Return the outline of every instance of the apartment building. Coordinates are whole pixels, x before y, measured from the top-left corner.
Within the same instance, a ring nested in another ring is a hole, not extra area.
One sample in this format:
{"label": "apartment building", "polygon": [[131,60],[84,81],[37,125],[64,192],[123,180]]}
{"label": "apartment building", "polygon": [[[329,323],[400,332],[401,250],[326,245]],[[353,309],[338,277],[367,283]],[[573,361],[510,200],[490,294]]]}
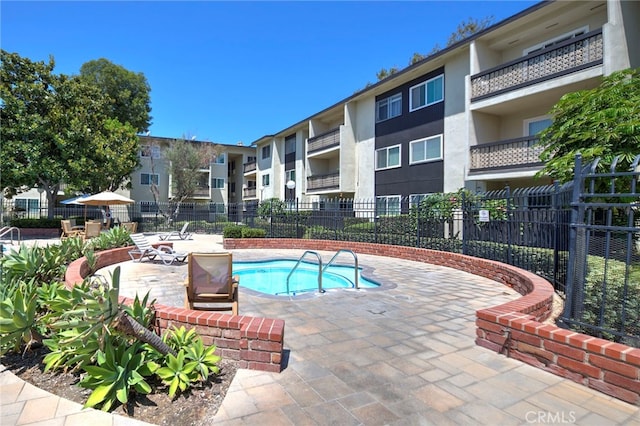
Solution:
{"label": "apartment building", "polygon": [[[207,165],[201,169],[197,188],[192,198],[186,201],[197,202],[208,202],[220,208],[220,213],[224,213],[224,206],[228,203],[241,203],[243,197],[242,193],[244,178],[242,165],[248,161],[255,153],[255,148],[241,145],[212,144],[208,142],[194,140],[186,142],[197,145],[210,144],[216,147],[216,154]],[[155,201],[150,189],[151,183],[156,183],[160,192],[159,202],[166,202],[173,196],[172,179],[168,163],[162,154],[177,139],[151,136],[140,136],[140,168],[132,174],[130,196],[133,200],[152,206]]]}
{"label": "apartment building", "polygon": [[327,108],[276,133],[265,136],[253,142],[257,153],[244,164],[244,202],[258,202],[267,198],[298,199],[314,202],[338,198],[376,199],[383,204],[396,205],[402,199],[417,200],[425,194],[452,191],[465,187],[474,191],[545,184],[549,179],[533,177],[541,168],[536,135],[551,123],[550,110],[563,94],[598,86],[603,76],[622,69],[640,67],[640,2],[612,0],[541,2],[429,57]]}

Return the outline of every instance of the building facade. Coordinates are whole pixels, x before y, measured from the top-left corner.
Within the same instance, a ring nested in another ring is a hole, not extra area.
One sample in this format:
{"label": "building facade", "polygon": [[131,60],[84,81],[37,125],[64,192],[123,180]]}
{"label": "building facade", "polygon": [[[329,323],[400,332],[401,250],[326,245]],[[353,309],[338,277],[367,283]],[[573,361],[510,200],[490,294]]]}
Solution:
{"label": "building facade", "polygon": [[545,184],[550,182],[548,178],[534,176],[543,167],[539,157],[541,149],[536,145],[537,134],[551,123],[549,111],[565,93],[597,87],[604,77],[617,70],[640,67],[640,2],[611,0],[569,2],[560,1],[539,3],[382,80],[323,110],[276,133],[262,137],[253,143],[257,153],[244,166],[244,202],[257,202],[268,198],[297,199],[313,202],[339,198],[377,199],[381,204],[394,205],[402,199],[417,201],[427,193],[450,192],[463,188],[478,191]]}

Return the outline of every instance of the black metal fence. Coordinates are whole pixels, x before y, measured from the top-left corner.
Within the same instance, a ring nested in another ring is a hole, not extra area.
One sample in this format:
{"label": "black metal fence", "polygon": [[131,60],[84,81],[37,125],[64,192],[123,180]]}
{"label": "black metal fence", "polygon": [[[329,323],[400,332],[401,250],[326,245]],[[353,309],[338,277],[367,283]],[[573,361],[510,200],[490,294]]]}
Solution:
{"label": "black metal fence", "polygon": [[[180,228],[189,221],[189,232],[220,233],[230,224],[240,224],[264,230],[267,237],[320,239],[367,242],[418,247],[460,253],[503,262],[531,271],[553,283],[557,293],[567,298],[560,324],[583,332],[640,347],[640,195],[638,191],[640,172],[638,155],[630,171],[595,173],[595,166],[577,167],[575,184],[557,185],[474,194],[466,191],[409,198],[387,197],[374,200],[337,199],[309,202],[275,199],[239,204],[201,203],[164,204],[140,203],[124,206],[112,206],[111,211],[114,222],[137,221],[141,232],[163,232]],[[57,218],[101,218],[101,211],[93,207],[67,206],[54,209]],[[4,206],[5,224],[12,214],[11,206]],[[40,213],[18,212],[23,217],[39,217]]]}
{"label": "black metal fence", "polygon": [[608,173],[596,172],[597,162],[583,166],[578,156],[576,161],[575,176],[572,199],[572,210],[569,245],[569,262],[565,308],[560,321],[568,327],[594,335],[640,347],[640,193],[638,189],[640,178],[640,155],[637,155],[628,170],[616,170],[615,160]]}

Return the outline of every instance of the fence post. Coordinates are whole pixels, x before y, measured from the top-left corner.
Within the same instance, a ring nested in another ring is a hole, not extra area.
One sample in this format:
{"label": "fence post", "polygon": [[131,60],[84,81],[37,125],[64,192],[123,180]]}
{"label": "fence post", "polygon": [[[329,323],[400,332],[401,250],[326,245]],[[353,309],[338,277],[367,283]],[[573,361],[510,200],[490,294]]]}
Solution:
{"label": "fence post", "polygon": [[468,210],[469,208],[466,197],[466,191],[461,191],[462,221],[462,254],[466,255],[468,250],[467,245],[467,232],[465,232],[466,227],[469,214]]}
{"label": "fence post", "polygon": [[506,192],[506,202],[507,224],[507,263],[513,266],[512,238],[512,229],[513,223],[512,218],[511,203],[511,199],[510,186],[506,184],[505,188]]}
{"label": "fence post", "polygon": [[[584,235],[579,236],[577,227],[582,211],[582,207],[580,207],[580,195],[582,188],[582,167],[581,154],[576,154],[575,159],[573,187],[571,205],[571,216],[569,228],[569,258],[567,270],[567,277],[565,289],[566,293],[565,307],[561,316],[561,324],[566,320],[571,320],[574,315],[582,310],[576,296],[581,292],[578,288],[582,282],[578,281],[580,275],[577,256],[578,238],[584,238]],[[585,229],[580,227],[581,234],[584,234]],[[568,327],[568,323],[562,324]]]}
{"label": "fence post", "polygon": [[559,279],[559,238],[560,234],[559,230],[560,224],[560,214],[559,191],[559,184],[558,180],[554,180],[553,186],[552,205],[552,214],[554,215],[553,240],[553,268],[554,288],[557,290]]}
{"label": "fence post", "polygon": [[296,238],[300,238],[299,229],[299,210],[298,197],[295,198],[296,214]]}

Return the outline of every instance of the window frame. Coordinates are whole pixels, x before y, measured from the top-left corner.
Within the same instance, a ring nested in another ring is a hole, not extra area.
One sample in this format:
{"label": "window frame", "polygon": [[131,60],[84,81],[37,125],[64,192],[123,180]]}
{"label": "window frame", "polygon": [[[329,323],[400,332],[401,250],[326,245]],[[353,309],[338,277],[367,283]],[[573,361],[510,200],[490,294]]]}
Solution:
{"label": "window frame", "polygon": [[526,137],[536,136],[538,134],[534,135],[530,134],[530,130],[529,127],[531,123],[534,123],[549,120],[551,121],[550,126],[553,120],[551,115],[542,115],[540,116],[528,118],[523,120],[523,135]]}
{"label": "window frame", "polygon": [[529,47],[523,49],[523,57],[528,55],[545,49],[553,46],[564,41],[583,35],[589,32],[589,26],[585,24],[585,26],[577,28],[576,29],[563,34],[541,42]]}
{"label": "window frame", "polygon": [[433,194],[434,193],[424,193],[420,194],[410,194],[408,199],[409,201],[409,208],[418,208],[421,202],[429,196]]}
{"label": "window frame", "polygon": [[[376,124],[402,115],[402,91],[393,95],[387,97],[376,102],[375,119]],[[391,115],[392,110],[391,105],[396,102],[399,102],[400,106],[399,111],[396,115]],[[384,102],[386,103],[387,109],[387,113],[385,118],[381,118],[380,113],[380,108]],[[400,98],[398,99],[392,99],[394,98]]]}
{"label": "window frame", "polygon": [[[261,160],[263,160],[271,158],[271,145],[266,145],[261,148]],[[265,153],[266,151],[266,155]]]}
{"label": "window frame", "polygon": [[[263,174],[261,177],[261,183],[263,188],[265,187],[269,187],[270,185],[270,174]],[[265,182],[266,180],[266,184]]]}
{"label": "window frame", "polygon": [[[376,196],[376,216],[399,216],[402,212],[402,195],[385,195],[383,196]],[[397,203],[397,211],[390,211],[389,204],[389,200],[395,200]],[[380,203],[384,199],[384,214],[380,210]]]}
{"label": "window frame", "polygon": [[[418,110],[444,101],[445,97],[444,74],[439,74],[439,75],[424,81],[413,86],[409,88],[409,112],[413,112]],[[443,82],[441,83],[442,89],[442,94],[441,98],[432,102],[428,102],[428,85],[429,83],[439,79]],[[414,89],[421,87],[421,86],[425,86],[425,104],[420,106],[414,107],[413,104],[413,98],[412,93]]]}
{"label": "window frame", "polygon": [[218,155],[211,161],[211,164],[218,165],[225,165],[226,163],[226,153],[222,153]]}
{"label": "window frame", "polygon": [[154,144],[145,144],[140,146],[140,150],[139,154],[140,158],[149,158],[156,159],[160,158],[161,154],[161,150],[159,146]]}
{"label": "window frame", "polygon": [[[140,185],[144,186],[148,186],[152,185],[154,179],[153,176],[155,176],[155,184],[159,186],[159,174],[155,173],[149,173],[141,172],[140,175]],[[146,175],[149,182],[150,183],[143,183],[143,176],[144,176]]]}
{"label": "window frame", "polygon": [[[211,178],[210,187],[212,189],[224,189],[226,183],[224,178],[213,177]],[[222,182],[221,186],[216,185],[219,183]]]}
{"label": "window frame", "polygon": [[[414,140],[409,142],[409,165],[419,164],[443,160],[443,134],[438,134]],[[437,137],[439,140],[439,157],[435,158],[427,158],[427,152],[426,143],[430,140],[436,139]],[[413,157],[413,145],[421,142],[425,143],[425,158],[421,160],[415,160]]]}
{"label": "window frame", "polygon": [[[398,144],[391,146],[377,149],[375,152],[375,171],[385,170],[389,169],[398,168],[402,166],[402,144]],[[388,151],[394,148],[398,148],[398,164],[396,165],[389,166],[389,156]],[[386,160],[387,165],[384,167],[378,167],[378,156],[381,151],[386,151],[387,155],[387,162]]]}

